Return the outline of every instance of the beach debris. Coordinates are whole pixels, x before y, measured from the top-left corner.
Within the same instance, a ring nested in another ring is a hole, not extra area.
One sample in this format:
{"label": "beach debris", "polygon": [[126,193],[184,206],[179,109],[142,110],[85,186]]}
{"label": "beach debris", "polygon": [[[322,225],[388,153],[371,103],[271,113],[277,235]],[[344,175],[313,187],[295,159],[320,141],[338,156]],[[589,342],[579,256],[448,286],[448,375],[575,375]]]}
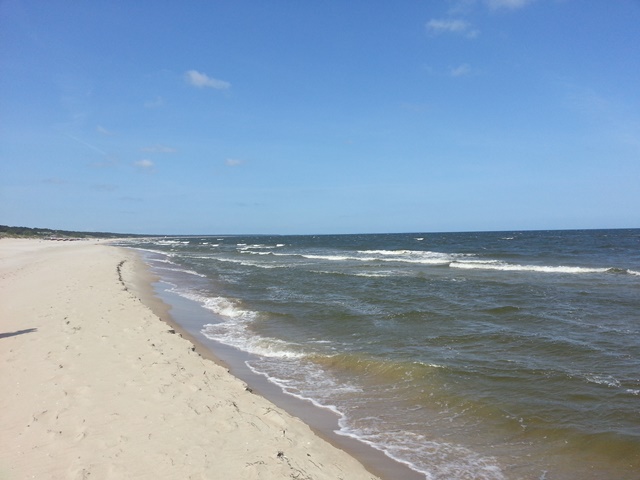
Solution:
{"label": "beach debris", "polygon": [[173,329],[169,329],[168,331],[167,329],[167,333],[174,334],[177,332]]}
{"label": "beach debris", "polygon": [[123,287],[123,291],[128,291],[128,289],[123,278],[122,272],[122,268],[126,260],[122,260],[117,266],[117,270],[118,278]]}

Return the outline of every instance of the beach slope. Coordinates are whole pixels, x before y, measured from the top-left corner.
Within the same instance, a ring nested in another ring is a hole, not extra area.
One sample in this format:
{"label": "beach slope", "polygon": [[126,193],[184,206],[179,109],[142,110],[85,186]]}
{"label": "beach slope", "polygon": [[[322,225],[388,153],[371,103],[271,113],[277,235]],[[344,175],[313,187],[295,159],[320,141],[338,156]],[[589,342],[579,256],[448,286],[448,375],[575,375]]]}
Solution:
{"label": "beach slope", "polygon": [[135,254],[124,249],[86,242],[56,242],[4,239],[0,240],[0,413],[0,479],[46,478],[51,479],[368,479],[376,478],[349,455],[316,436],[308,426],[249,390],[223,367],[200,356],[191,345],[140,301],[122,274],[134,275]]}

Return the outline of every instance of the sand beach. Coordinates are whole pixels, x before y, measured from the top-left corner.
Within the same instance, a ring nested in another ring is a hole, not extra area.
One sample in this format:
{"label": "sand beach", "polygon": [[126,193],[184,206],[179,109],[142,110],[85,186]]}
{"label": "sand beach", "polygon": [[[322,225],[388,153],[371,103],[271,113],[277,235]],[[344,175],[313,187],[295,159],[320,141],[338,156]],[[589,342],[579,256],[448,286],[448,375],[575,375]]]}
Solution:
{"label": "sand beach", "polygon": [[95,242],[58,242],[2,238],[0,242],[0,392],[0,479],[7,479],[282,479],[376,479],[356,459],[317,436],[307,425],[250,390],[243,382],[228,373],[226,368],[203,355],[180,331],[160,318],[141,298],[150,294],[149,281],[134,252]]}

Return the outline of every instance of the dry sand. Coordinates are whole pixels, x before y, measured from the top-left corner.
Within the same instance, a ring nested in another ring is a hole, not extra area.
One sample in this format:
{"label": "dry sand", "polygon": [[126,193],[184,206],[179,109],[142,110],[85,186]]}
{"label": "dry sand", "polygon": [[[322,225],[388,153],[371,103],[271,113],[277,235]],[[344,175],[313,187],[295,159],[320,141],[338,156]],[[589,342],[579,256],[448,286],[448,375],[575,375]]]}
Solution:
{"label": "dry sand", "polygon": [[340,479],[351,480],[376,478],[352,457],[319,438],[307,425],[249,390],[223,367],[200,356],[191,343],[176,333],[135,296],[135,255],[127,250],[86,242],[60,242],[2,239],[0,243],[0,412],[0,479]]}

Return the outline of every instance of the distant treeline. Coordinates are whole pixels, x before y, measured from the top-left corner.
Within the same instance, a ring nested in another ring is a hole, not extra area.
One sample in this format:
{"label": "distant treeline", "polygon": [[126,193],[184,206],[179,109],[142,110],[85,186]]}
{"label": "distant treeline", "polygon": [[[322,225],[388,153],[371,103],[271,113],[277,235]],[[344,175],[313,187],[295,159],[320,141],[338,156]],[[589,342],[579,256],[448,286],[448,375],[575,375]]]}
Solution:
{"label": "distant treeline", "polygon": [[85,232],[75,231],[57,230],[45,228],[16,227],[10,226],[0,225],[0,237],[42,238],[112,238],[137,237],[143,235],[124,234],[104,232]]}

